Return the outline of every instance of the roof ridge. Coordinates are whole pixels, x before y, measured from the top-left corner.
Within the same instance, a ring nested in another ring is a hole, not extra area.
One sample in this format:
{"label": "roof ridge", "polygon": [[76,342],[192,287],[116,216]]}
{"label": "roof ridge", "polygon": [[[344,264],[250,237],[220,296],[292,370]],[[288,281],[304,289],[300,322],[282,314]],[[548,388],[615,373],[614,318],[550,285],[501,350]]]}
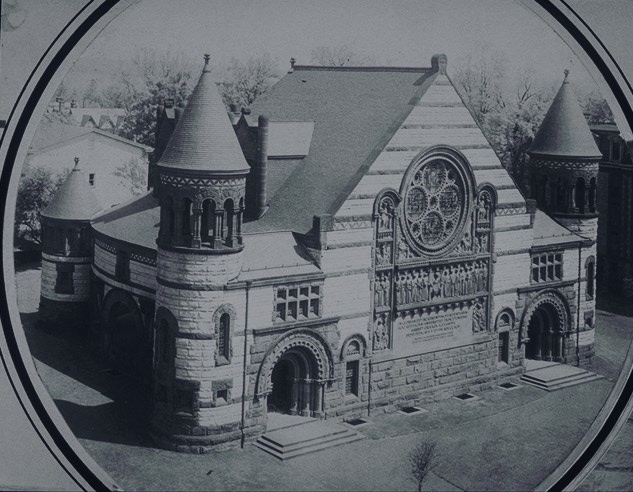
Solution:
{"label": "roof ridge", "polygon": [[332,66],[310,65],[294,65],[293,70],[295,71],[299,70],[312,71],[316,70],[323,71],[335,71],[364,72],[379,71],[402,72],[426,72],[434,70],[430,67],[411,67],[379,65],[375,66]]}

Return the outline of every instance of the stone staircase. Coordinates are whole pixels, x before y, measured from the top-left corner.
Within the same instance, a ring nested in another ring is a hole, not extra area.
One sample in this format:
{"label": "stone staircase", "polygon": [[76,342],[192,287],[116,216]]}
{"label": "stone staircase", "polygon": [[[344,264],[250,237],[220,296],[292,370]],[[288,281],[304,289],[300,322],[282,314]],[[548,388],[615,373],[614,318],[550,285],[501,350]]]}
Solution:
{"label": "stone staircase", "polygon": [[281,460],[286,460],[332,447],[356,441],[365,437],[342,424],[321,420],[313,420],[308,422],[297,424],[267,432],[258,438],[254,445]]}
{"label": "stone staircase", "polygon": [[542,367],[530,370],[529,367],[527,372],[520,378],[523,382],[548,391],[552,391],[575,385],[593,381],[602,378],[602,376],[577,367],[567,365],[551,363]]}

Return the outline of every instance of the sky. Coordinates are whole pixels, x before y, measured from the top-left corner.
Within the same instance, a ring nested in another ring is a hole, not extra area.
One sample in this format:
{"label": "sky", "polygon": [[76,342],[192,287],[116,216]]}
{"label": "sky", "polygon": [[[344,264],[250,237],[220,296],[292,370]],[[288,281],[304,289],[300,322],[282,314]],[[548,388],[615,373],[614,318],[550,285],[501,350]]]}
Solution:
{"label": "sky", "polygon": [[442,52],[448,56],[449,75],[471,51],[483,48],[501,52],[508,60],[510,77],[525,68],[533,68],[540,79],[548,84],[561,83],[565,67],[571,69],[572,80],[583,90],[593,89],[592,80],[571,51],[549,27],[530,10],[515,0],[320,0],[316,1],[264,0],[140,0],[112,22],[83,55],[90,59],[101,57],[118,60],[130,59],[138,48],[145,47],[160,51],[183,52],[202,65],[202,54],[210,53],[214,62],[221,65],[231,58],[246,59],[250,56],[269,53],[276,59],[282,69],[289,67],[289,59],[294,56],[299,64],[309,64],[311,50],[318,46],[336,46],[345,44],[361,54],[370,56],[380,64],[404,66],[430,66],[431,55]]}

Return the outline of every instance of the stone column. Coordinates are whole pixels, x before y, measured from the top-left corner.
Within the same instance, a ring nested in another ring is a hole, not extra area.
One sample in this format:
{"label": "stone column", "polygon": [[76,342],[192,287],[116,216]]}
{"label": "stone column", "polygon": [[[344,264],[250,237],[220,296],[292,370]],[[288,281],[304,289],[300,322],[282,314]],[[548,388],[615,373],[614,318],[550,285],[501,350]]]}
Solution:
{"label": "stone column", "polygon": [[534,343],[536,350],[534,355],[535,359],[540,360],[543,358],[542,350],[543,340],[542,330],[540,330],[536,333]]}
{"label": "stone column", "polygon": [[184,208],[182,205],[174,207],[174,231],[172,232],[173,240],[172,244],[177,245],[183,245],[183,237],[182,233],[183,221],[182,223]]}
{"label": "stone column", "polygon": [[564,353],[564,335],[562,332],[558,332],[557,335],[558,344],[557,349],[557,356],[561,362],[563,361]]}
{"label": "stone column", "polygon": [[215,213],[214,238],[214,247],[218,247],[222,245],[222,239],[224,236],[223,231],[223,227],[224,209],[216,209]]}
{"label": "stone column", "polygon": [[323,418],[323,406],[325,386],[325,381],[315,381],[314,389],[315,393],[313,415],[318,418]]}
{"label": "stone column", "polygon": [[291,385],[291,405],[289,411],[291,415],[297,415],[298,413],[299,386],[299,380],[295,378],[288,381]]}
{"label": "stone column", "polygon": [[310,416],[310,407],[312,380],[308,379],[304,379],[301,386],[302,394],[301,409],[300,414],[303,416]]}
{"label": "stone column", "polygon": [[201,244],[201,224],[202,208],[194,208],[192,212],[193,214],[193,223],[192,238],[192,242],[191,246],[194,248],[200,248]]}

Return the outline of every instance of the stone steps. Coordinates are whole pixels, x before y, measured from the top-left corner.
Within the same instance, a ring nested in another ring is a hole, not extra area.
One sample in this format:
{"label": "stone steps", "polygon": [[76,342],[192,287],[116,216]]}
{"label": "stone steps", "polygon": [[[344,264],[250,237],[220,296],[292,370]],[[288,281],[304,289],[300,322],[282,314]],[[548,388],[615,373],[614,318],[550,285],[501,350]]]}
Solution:
{"label": "stone steps", "polygon": [[254,444],[259,448],[281,460],[285,460],[355,441],[364,438],[360,434],[346,427],[335,423],[323,421],[313,421],[307,423],[274,430],[261,435]]}
{"label": "stone steps", "polygon": [[592,381],[602,378],[602,376],[576,367],[558,364],[526,372],[520,379],[524,382],[533,386],[549,391],[553,391],[567,387]]}

